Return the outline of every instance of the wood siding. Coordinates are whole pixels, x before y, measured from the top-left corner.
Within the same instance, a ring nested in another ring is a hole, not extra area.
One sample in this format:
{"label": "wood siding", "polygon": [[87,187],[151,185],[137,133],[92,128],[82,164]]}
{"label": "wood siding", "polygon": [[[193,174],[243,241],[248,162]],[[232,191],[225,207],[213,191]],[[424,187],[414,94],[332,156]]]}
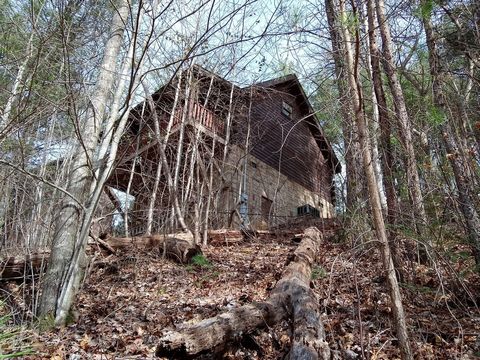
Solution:
{"label": "wood siding", "polygon": [[[275,89],[257,89],[253,98],[250,119],[251,134],[250,153],[257,158],[279,171],[284,175],[311,191],[321,194],[327,201],[331,201],[331,181],[333,175],[310,129],[309,119],[302,118],[307,115],[304,104],[299,103],[298,98],[288,93],[288,89],[282,88]],[[283,101],[292,106],[293,111],[291,118],[282,113],[282,108]]]}

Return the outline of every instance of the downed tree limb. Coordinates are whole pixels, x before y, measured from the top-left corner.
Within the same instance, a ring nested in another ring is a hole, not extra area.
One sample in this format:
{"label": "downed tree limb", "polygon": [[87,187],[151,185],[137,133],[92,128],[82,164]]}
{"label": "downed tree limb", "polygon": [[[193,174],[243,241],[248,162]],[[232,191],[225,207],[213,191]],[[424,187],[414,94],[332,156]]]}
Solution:
{"label": "downed tree limb", "polygon": [[0,260],[0,280],[15,279],[22,279],[28,277],[34,276],[40,272],[42,268],[45,268],[49,255],[48,251],[36,254],[31,254],[24,256],[12,256],[8,258]]}
{"label": "downed tree limb", "polygon": [[[248,230],[220,229],[208,231],[208,244],[213,246],[234,245],[244,242],[257,240],[266,241],[278,241],[278,237],[285,237],[295,238],[296,234],[292,231],[286,230],[268,231],[270,230]],[[300,242],[300,238],[299,240],[296,242]]]}
{"label": "downed tree limb", "polygon": [[157,249],[166,257],[180,263],[189,263],[195,255],[202,254],[200,247],[197,245],[193,245],[190,241],[182,239],[170,237],[166,237],[161,235],[154,235],[148,236],[122,238],[111,237],[104,240],[112,249],[120,249],[131,248],[151,250]]}
{"label": "downed tree limb", "polygon": [[163,356],[180,359],[196,356],[203,353],[222,351],[230,343],[237,341],[244,335],[258,328],[274,325],[283,319],[292,316],[294,328],[290,355],[290,359],[330,359],[330,351],[327,343],[318,305],[315,295],[310,288],[311,268],[319,249],[321,241],[321,235],[317,228],[310,228],[305,231],[302,241],[294,254],[294,259],[287,267],[281,279],[275,286],[266,302],[245,305],[192,325],[188,324],[180,325],[176,331],[168,331],[163,334],[156,352],[157,356]]}
{"label": "downed tree limb", "polygon": [[95,236],[91,231],[89,234],[89,237],[93,239],[96,242],[103,248],[112,254],[115,253],[115,250],[107,243],[99,237]]}
{"label": "downed tree limb", "polygon": [[224,229],[220,229],[218,230],[209,230],[207,234],[208,238],[208,243],[211,245],[224,245],[222,244],[229,245],[236,244],[240,243],[244,241],[244,236],[241,230]]}
{"label": "downed tree limb", "polygon": [[[200,247],[192,244],[187,240],[161,236],[159,235],[152,236],[125,238],[108,238],[104,240],[97,238],[92,238],[110,253],[114,253],[120,249],[131,249],[129,248],[148,250],[157,250],[166,257],[182,264],[189,263],[195,255],[202,254]],[[4,259],[0,259],[0,280],[11,280],[34,276],[45,270],[49,257],[49,252],[41,252],[43,253],[11,257]]]}

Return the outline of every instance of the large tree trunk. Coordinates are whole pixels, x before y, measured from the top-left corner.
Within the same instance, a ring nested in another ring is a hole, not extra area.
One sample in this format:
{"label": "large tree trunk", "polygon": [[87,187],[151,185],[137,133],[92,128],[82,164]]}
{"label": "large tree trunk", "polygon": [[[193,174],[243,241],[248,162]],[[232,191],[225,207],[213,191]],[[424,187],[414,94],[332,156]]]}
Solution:
{"label": "large tree trunk", "polygon": [[222,350],[232,342],[260,327],[271,326],[293,314],[294,331],[292,337],[292,348],[290,354],[290,359],[330,359],[330,351],[325,339],[324,329],[320,317],[318,302],[309,285],[311,277],[311,268],[319,249],[322,240],[321,233],[315,228],[310,228],[305,231],[302,241],[295,252],[295,259],[286,269],[282,278],[276,285],[267,301],[242,306],[192,325],[183,324],[178,331],[168,331],[164,333],[157,348],[157,355],[181,359],[210,351],[217,351]]}
{"label": "large tree trunk", "polygon": [[472,182],[469,176],[469,170],[467,161],[465,158],[465,151],[461,151],[462,143],[458,147],[455,140],[452,125],[456,122],[447,116],[448,111],[445,97],[443,90],[444,75],[441,68],[431,21],[430,16],[424,16],[423,21],[429,53],[429,59],[430,73],[432,77],[433,102],[443,115],[445,119],[442,128],[444,144],[447,151],[447,156],[451,164],[456,184],[461,211],[465,221],[468,237],[471,244],[476,263],[480,270],[480,218],[475,205],[471,192],[472,187]]}
{"label": "large tree trunk", "polygon": [[354,60],[351,44],[349,29],[342,22],[346,14],[344,0],[340,0],[339,3],[337,24],[340,24],[343,35],[345,50],[345,60],[350,89],[350,96],[355,112],[356,123],[360,141],[361,151],[363,158],[363,165],[368,188],[368,197],[373,219],[375,231],[379,242],[383,265],[387,273],[387,281],[391,298],[396,332],[401,350],[402,359],[407,360],[413,359],[409,342],[405,316],[400,292],[393,262],[382,212],[378,184],[375,176],[370,149],[368,131],[366,119],[363,110],[363,97],[358,75],[358,64],[360,39],[357,29],[355,42],[356,48],[356,59]]}
{"label": "large tree trunk", "polygon": [[59,317],[60,295],[63,291],[76,247],[80,254],[73,265],[80,266],[84,261],[84,252],[85,240],[81,239],[80,230],[86,214],[86,208],[91,204],[85,204],[90,194],[93,176],[92,171],[92,161],[101,131],[101,127],[111,90],[115,81],[116,68],[117,60],[122,42],[126,22],[129,12],[129,0],[120,0],[114,12],[112,22],[111,35],[106,44],[104,55],[96,87],[92,97],[91,108],[87,117],[83,123],[83,127],[79,129],[80,143],[77,147],[68,181],[67,190],[77,201],[73,201],[70,197],[65,199],[58,212],[55,227],[52,249],[46,276],[43,280],[42,291],[39,307],[39,315],[44,316],[51,314],[55,316],[57,324],[62,324],[66,315]]}
{"label": "large tree trunk", "polygon": [[[411,200],[413,207],[414,218],[413,220],[417,231],[419,235],[423,235],[427,220],[424,205],[423,196],[421,191],[419,175],[416,163],[415,150],[413,145],[412,132],[412,125],[408,114],[402,89],[397,74],[395,65],[392,54],[392,43],[389,26],[385,14],[385,6],[383,0],[376,0],[377,17],[383,44],[384,68],[389,81],[390,88],[395,105],[395,109],[399,126],[402,142],[405,152],[405,161],[407,177],[407,183]],[[422,258],[425,258],[425,253],[426,249],[422,249]],[[427,237],[425,241],[429,241]]]}

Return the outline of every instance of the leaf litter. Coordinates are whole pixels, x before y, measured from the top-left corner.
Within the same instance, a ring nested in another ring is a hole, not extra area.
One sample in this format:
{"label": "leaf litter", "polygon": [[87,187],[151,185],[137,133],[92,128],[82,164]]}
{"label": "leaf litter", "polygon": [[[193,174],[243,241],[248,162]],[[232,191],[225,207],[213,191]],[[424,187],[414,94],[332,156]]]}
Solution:
{"label": "leaf litter", "polygon": [[[75,323],[61,329],[34,332],[32,342],[36,354],[24,359],[154,359],[155,348],[164,330],[177,327],[184,323],[193,323],[246,303],[265,300],[284,269],[296,246],[288,237],[268,237],[228,246],[210,246],[202,250],[208,265],[183,265],[175,263],[151,252],[125,252],[103,258],[97,256],[75,304],[74,315]],[[327,336],[334,359],[400,359],[400,353],[393,329],[392,314],[385,277],[378,252],[373,247],[361,246],[353,250],[346,245],[326,241],[323,245],[314,268],[311,285],[318,297]],[[480,278],[473,272],[460,279],[453,270],[446,271],[447,266],[439,266],[435,269],[403,259],[404,281],[401,285],[413,350],[417,359],[477,359],[480,355],[480,313],[477,305],[480,292]],[[244,337],[240,344],[232,344],[225,353],[210,358],[241,359],[281,359],[289,355],[291,324],[285,321],[272,328],[262,329]],[[15,286],[10,296],[22,296],[22,286]]]}

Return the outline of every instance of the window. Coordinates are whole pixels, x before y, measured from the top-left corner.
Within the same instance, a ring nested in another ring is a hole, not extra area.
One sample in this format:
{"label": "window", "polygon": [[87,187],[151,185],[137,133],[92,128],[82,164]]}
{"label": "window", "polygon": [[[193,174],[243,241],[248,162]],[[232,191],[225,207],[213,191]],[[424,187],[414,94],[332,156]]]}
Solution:
{"label": "window", "polygon": [[257,164],[255,162],[251,161],[250,164],[252,168],[256,169],[257,168]]}
{"label": "window", "polygon": [[288,118],[292,118],[293,110],[292,106],[289,104],[283,101],[282,104],[282,114],[288,117]]}

